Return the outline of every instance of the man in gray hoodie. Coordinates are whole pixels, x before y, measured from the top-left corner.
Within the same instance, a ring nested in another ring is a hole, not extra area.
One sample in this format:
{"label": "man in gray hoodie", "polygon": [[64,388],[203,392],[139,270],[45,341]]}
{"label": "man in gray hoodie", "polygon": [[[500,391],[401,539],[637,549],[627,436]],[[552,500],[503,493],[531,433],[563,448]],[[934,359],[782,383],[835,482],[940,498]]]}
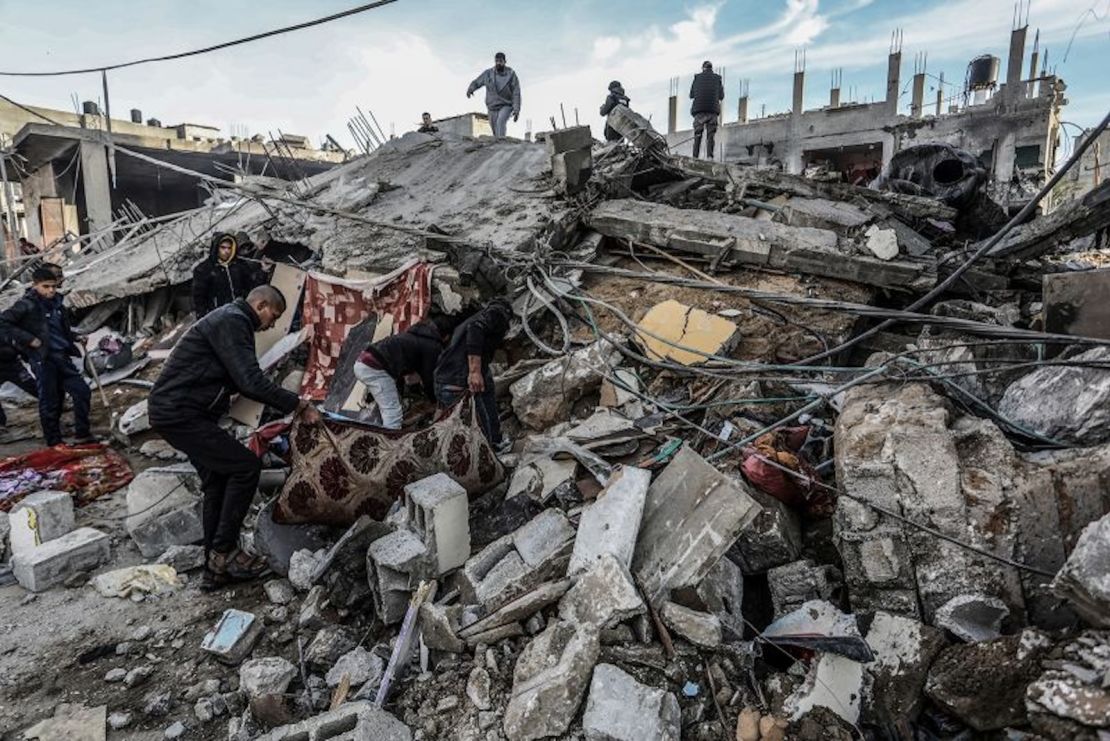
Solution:
{"label": "man in gray hoodie", "polygon": [[509,115],[511,115],[514,122],[518,120],[521,104],[520,83],[515,71],[506,65],[506,58],[504,52],[496,52],[495,57],[495,65],[482,73],[468,86],[467,97],[471,97],[476,90],[484,86],[486,90],[485,100],[488,111],[490,123],[495,137],[505,137]]}

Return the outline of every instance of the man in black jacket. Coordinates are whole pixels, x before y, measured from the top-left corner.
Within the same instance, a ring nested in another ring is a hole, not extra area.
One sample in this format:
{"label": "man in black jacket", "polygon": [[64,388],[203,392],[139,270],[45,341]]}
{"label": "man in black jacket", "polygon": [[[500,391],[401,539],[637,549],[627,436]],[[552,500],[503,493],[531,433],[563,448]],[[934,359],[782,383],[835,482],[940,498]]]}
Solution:
{"label": "man in black jacket", "polygon": [[702,72],[694,76],[689,97],[693,100],[691,110],[694,120],[693,158],[699,158],[703,129],[706,136],[706,151],[708,160],[714,158],[714,140],[721,109],[720,101],[724,99],[724,90],[721,76],[713,72],[711,61],[704,61],[702,67]]}
{"label": "man in black jacket", "polygon": [[247,295],[250,290],[261,283],[259,268],[239,256],[239,244],[234,236],[224,233],[213,236],[208,257],[194,268],[192,292],[194,311],[198,319],[215,309]]}
{"label": "man in black jacket", "polygon": [[395,430],[402,428],[403,412],[400,399],[400,388],[418,383],[426,397],[434,401],[434,372],[445,343],[457,323],[448,316],[439,316],[418,323],[401,332],[369,345],[354,364],[353,370],[355,377],[367,387],[379,410],[382,428]]}
{"label": "man in black jacket", "polygon": [[487,439],[499,452],[503,452],[501,431],[492,376],[489,366],[495,352],[501,345],[508,330],[512,312],[511,305],[506,299],[498,297],[460,324],[455,330],[435,369],[436,398],[441,407],[450,408],[468,391],[474,395],[479,423]]}
{"label": "man in black jacket", "polygon": [[253,289],[245,299],[238,299],[206,315],[186,332],[170,355],[148,398],[148,412],[152,428],[175,448],[185,453],[199,474],[204,492],[203,513],[204,544],[206,551],[206,587],[211,588],[235,581],[257,577],[266,571],[263,562],[238,549],[241,526],[257,488],[261,470],[260,459],[216,423],[229,409],[231,396],[236,392],[288,414],[298,410],[310,422],[319,421],[319,413],[295,394],[274,384],[261,372],[255,354],[254,334],[272,327],[286,309],[284,296],[276,288],[266,285]]}
{"label": "man in black jacket", "polygon": [[[626,94],[620,82],[613,80],[608,87],[608,94],[606,100],[599,109],[600,116],[607,117],[612,110],[618,105],[629,106],[630,99]],[[619,141],[623,138],[621,134],[613,128],[606,122],[604,133],[606,141]]]}
{"label": "man in black jacket", "polygon": [[40,265],[32,272],[32,287],[12,306],[0,314],[0,337],[7,344],[16,348],[29,359],[37,382],[40,420],[46,444],[51,447],[62,443],[61,418],[66,393],[72,398],[75,420],[75,443],[93,442],[90,426],[91,391],[71,358],[81,355],[77,345],[79,338],[71,328],[61,295],[57,293],[58,283],[57,266]]}

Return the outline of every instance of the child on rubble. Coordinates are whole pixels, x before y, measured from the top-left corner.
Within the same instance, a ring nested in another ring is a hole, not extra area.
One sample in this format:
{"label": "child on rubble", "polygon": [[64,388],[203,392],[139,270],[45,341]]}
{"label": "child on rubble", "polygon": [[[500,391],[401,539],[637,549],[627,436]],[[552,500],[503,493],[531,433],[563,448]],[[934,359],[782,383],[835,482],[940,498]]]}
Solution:
{"label": "child on rubble", "polygon": [[75,445],[95,441],[90,430],[91,391],[71,358],[81,355],[76,344],[81,340],[71,329],[61,295],[57,292],[59,277],[56,267],[42,265],[32,272],[32,285],[18,301],[0,314],[0,336],[5,343],[15,347],[29,359],[37,384],[40,420],[46,444],[51,447],[62,443],[61,420],[65,394],[69,395],[73,404],[75,419]]}

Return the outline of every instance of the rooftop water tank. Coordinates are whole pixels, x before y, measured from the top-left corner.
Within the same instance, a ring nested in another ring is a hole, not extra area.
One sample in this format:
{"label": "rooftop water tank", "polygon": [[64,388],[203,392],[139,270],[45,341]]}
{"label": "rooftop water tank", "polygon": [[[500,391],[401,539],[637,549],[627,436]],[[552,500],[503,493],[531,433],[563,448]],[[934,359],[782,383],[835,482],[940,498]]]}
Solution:
{"label": "rooftop water tank", "polygon": [[975,58],[969,63],[967,75],[967,90],[976,90],[996,87],[1000,69],[1000,58],[987,54]]}

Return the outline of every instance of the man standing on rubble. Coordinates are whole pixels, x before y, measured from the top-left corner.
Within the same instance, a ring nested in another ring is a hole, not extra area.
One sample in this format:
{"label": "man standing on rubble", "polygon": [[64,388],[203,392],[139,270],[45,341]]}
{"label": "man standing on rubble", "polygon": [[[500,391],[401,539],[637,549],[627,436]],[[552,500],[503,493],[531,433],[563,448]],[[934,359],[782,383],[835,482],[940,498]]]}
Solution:
{"label": "man standing on rubble", "polygon": [[498,297],[460,324],[455,330],[435,369],[434,376],[437,402],[443,409],[452,408],[468,390],[473,396],[478,420],[485,437],[498,453],[508,452],[509,441],[502,439],[492,374],[489,366],[494,354],[504,341],[512,314],[512,307],[507,299]]}
{"label": "man standing on rubble", "polygon": [[419,133],[433,134],[439,132],[439,129],[434,124],[430,115],[427,111],[422,114],[422,124],[418,129]]}
{"label": "man standing on rubble", "polygon": [[434,401],[434,372],[446,341],[457,323],[450,316],[442,315],[418,323],[401,332],[392,335],[369,345],[352,366],[355,377],[365,385],[377,405],[381,418],[381,427],[397,431],[402,426],[403,414],[399,390],[404,387],[420,386],[424,396]]}
{"label": "man standing on rubble", "polygon": [[518,120],[521,106],[521,97],[519,80],[514,70],[506,65],[506,55],[498,51],[495,55],[495,65],[482,73],[468,86],[467,97],[471,97],[476,90],[484,86],[486,90],[485,100],[489,116],[489,121],[495,137],[501,138],[506,136],[508,118],[511,114],[514,123]]}
{"label": "man standing on rubble", "polygon": [[204,494],[203,525],[206,556],[205,588],[212,589],[233,582],[255,578],[265,573],[264,561],[243,551],[238,544],[241,527],[257,488],[261,470],[259,458],[218,425],[219,419],[229,411],[231,394],[238,393],[287,414],[298,412],[310,423],[319,422],[319,413],[306,401],[270,381],[260,370],[255,353],[254,333],[271,328],[287,308],[283,294],[271,285],[255,287],[245,299],[238,299],[207,314],[187,331],[170,355],[147,400],[151,428],[171,445],[186,454],[200,477]]}
{"label": "man standing on rubble", "polygon": [[[599,109],[600,116],[607,117],[614,108],[618,105],[628,106],[630,102],[630,98],[625,94],[625,90],[619,81],[613,80],[608,87],[608,94],[606,100]],[[605,139],[610,142],[619,141],[623,138],[621,134],[613,128],[606,122],[604,133]]]}
{"label": "man standing on rubble", "polygon": [[702,67],[702,71],[694,76],[689,96],[693,101],[691,108],[691,113],[694,119],[693,158],[699,158],[703,129],[706,136],[706,153],[708,159],[714,159],[714,139],[721,111],[721,102],[724,98],[724,88],[721,76],[713,72],[711,61],[704,61]]}
{"label": "man standing on rubble", "polygon": [[240,258],[238,240],[230,234],[222,233],[213,236],[208,257],[194,268],[192,292],[195,313],[198,320],[213,310],[246,296],[250,290],[260,283],[260,271],[245,260]]}

